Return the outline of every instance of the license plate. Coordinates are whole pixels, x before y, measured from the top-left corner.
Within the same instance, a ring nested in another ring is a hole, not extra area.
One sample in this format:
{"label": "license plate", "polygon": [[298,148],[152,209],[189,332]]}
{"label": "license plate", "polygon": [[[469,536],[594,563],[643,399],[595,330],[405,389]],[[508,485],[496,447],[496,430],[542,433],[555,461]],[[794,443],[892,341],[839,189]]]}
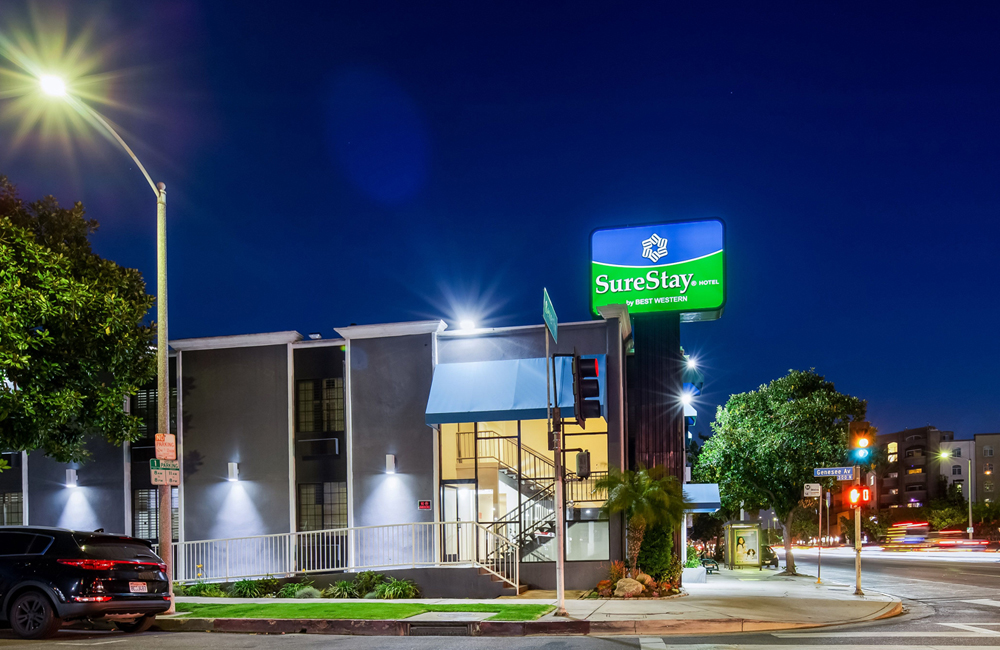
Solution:
{"label": "license plate", "polygon": [[130,593],[147,593],[147,583],[143,582],[129,582]]}

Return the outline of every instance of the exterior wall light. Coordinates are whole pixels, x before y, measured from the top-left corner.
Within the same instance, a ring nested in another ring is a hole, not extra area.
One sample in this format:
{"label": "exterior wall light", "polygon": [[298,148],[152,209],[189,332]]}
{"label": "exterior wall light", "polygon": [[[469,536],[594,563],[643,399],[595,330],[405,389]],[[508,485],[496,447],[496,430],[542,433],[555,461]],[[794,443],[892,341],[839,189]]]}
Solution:
{"label": "exterior wall light", "polygon": [[239,481],[239,467],[237,462],[228,462],[228,481]]}
{"label": "exterior wall light", "polygon": [[396,456],[393,454],[386,454],[386,473],[391,474],[396,474]]}
{"label": "exterior wall light", "polygon": [[78,487],[78,475],[76,469],[66,469],[66,473],[65,486],[69,488],[74,488]]}

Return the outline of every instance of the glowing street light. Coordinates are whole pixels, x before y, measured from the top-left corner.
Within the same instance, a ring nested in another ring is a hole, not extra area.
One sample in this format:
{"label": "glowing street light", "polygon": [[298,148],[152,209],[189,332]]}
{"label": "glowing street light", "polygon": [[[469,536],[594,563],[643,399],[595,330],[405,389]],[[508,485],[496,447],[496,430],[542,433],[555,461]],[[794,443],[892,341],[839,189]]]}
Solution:
{"label": "glowing street light", "polygon": [[693,395],[689,392],[686,391],[681,394],[680,399],[681,403],[685,406],[690,406],[693,401]]}
{"label": "glowing street light", "polygon": [[459,326],[461,330],[467,331],[476,329],[476,323],[472,320],[465,319],[460,321]]}
{"label": "glowing street light", "polygon": [[56,97],[64,97],[67,93],[66,85],[63,79],[54,75],[42,75],[39,79],[39,84],[43,92],[48,95]]}
{"label": "glowing street light", "polygon": [[688,357],[686,361],[687,368],[692,370],[697,369],[698,364],[696,359],[692,357]]}

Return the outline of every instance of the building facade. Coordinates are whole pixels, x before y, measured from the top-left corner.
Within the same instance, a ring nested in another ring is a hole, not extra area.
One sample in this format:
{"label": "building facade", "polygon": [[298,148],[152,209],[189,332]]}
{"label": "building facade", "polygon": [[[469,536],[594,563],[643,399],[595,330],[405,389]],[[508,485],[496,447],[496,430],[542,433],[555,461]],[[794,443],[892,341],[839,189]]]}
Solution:
{"label": "building facade", "polygon": [[[941,448],[954,446],[954,432],[937,430],[933,425],[891,433],[879,433],[876,437],[876,444],[887,460],[886,468],[878,478],[878,508],[909,507],[922,507],[939,496],[942,470]],[[946,460],[943,464],[950,469],[952,463]]]}
{"label": "building facade", "polygon": [[978,501],[988,503],[995,502],[1000,494],[1000,489],[997,485],[994,466],[1000,453],[1000,433],[983,433],[974,435],[975,461],[974,459],[975,487]]}
{"label": "building facade", "polygon": [[[511,583],[506,567],[515,553],[519,583],[545,588],[554,587],[555,459],[548,440],[546,390],[568,418],[574,412],[571,355],[593,358],[599,369],[601,417],[565,427],[567,589],[590,588],[625,551],[621,518],[600,513],[605,496],[593,486],[611,468],[628,465],[626,351],[632,339],[627,311],[610,309],[604,319],[559,325],[559,342],[553,346],[554,386],[547,390],[544,325],[450,332],[441,320],[337,328],[337,339],[305,338],[292,331],[171,341],[171,433],[175,433],[181,480],[171,493],[178,568],[204,578],[220,560],[210,540],[227,540],[227,576],[238,575],[232,564],[259,560],[282,535],[287,548],[259,573],[284,573],[292,555],[348,567],[373,566],[372,552],[412,558],[413,568],[468,560]],[[0,474],[0,515],[5,523],[108,530],[150,539],[158,538],[159,496],[150,478],[149,461],[154,458],[157,394],[154,385],[133,396],[127,408],[141,420],[141,439],[120,448],[94,441],[87,463],[63,465],[36,453],[10,455],[12,470]],[[495,595],[499,587],[467,584],[451,578],[466,594]],[[691,498],[709,511],[717,507],[717,489]],[[231,547],[255,548],[236,558]],[[449,593],[446,583],[424,593]],[[437,579],[421,574],[424,587]],[[576,462],[589,457],[589,468]]]}
{"label": "building facade", "polygon": [[975,440],[946,440],[942,439],[938,450],[940,473],[949,488],[956,486],[959,493],[966,499],[970,498],[974,503],[977,498],[975,475],[976,460],[975,455]]}

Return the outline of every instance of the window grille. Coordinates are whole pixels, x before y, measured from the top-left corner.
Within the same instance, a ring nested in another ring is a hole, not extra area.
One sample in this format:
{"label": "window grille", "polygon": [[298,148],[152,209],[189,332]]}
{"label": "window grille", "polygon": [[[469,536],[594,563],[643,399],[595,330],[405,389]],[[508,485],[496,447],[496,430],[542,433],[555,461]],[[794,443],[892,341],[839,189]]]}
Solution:
{"label": "window grille", "polygon": [[299,530],[304,531],[343,528],[347,526],[347,482],[325,482],[299,484]]}
{"label": "window grille", "polygon": [[952,475],[961,475],[962,473],[962,469],[961,465],[953,465],[952,468]]}
{"label": "window grille", "polygon": [[0,493],[0,525],[15,526],[23,525],[23,498],[21,492],[7,492],[5,493]]}
{"label": "window grille", "polygon": [[[159,539],[159,491],[156,487],[151,489],[135,489],[133,495],[133,536],[141,539],[154,540]],[[178,539],[179,516],[178,512],[179,496],[177,487],[171,487],[172,515],[172,536],[174,540]]]}
{"label": "window grille", "polygon": [[984,446],[983,449],[983,456],[986,457],[993,457],[993,450],[992,446]]}
{"label": "window grille", "polygon": [[319,380],[305,380],[297,382],[297,423],[299,432],[343,432],[346,428],[344,382],[343,378],[330,378]]}

